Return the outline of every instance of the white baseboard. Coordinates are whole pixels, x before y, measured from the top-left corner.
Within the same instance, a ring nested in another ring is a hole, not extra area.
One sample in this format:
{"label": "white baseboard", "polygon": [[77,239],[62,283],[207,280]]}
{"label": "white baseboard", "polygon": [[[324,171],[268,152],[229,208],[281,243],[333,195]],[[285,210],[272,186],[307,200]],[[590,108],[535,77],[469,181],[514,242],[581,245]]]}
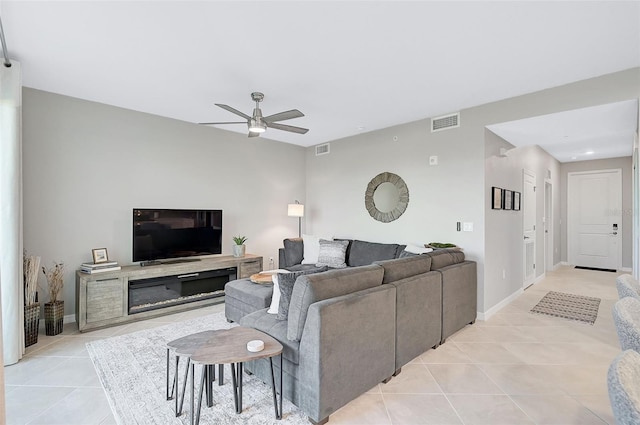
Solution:
{"label": "white baseboard", "polygon": [[624,267],[620,270],[623,272],[630,273],[632,272],[632,268],[628,267]]}
{"label": "white baseboard", "polygon": [[480,320],[485,321],[495,314],[500,310],[505,307],[517,298],[525,291],[521,288],[515,292],[511,295],[504,299],[484,313],[478,312],[477,315],[477,319]]}
{"label": "white baseboard", "polygon": [[63,319],[63,323],[65,324],[74,323],[76,322],[75,314],[70,314],[72,315],[65,315]]}

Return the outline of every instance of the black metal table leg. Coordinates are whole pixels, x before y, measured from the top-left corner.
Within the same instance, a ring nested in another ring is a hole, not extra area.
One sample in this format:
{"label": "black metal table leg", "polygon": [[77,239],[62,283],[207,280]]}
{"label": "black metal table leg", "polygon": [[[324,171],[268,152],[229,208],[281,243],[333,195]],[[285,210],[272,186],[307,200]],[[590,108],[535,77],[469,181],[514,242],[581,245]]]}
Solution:
{"label": "black metal table leg", "polygon": [[223,385],[224,373],[224,366],[223,364],[219,364],[218,367],[218,376],[219,374],[218,382],[219,386],[221,386]]}
{"label": "black metal table leg", "polygon": [[176,416],[180,416],[182,412],[187,383],[189,375],[189,369],[191,365],[192,382],[193,380],[193,365],[190,361],[190,358],[187,358],[187,364],[185,370],[184,381],[183,383],[182,394],[180,397],[179,407],[178,404],[178,396],[176,393]]}
{"label": "black metal table leg", "polygon": [[194,379],[194,372],[195,374],[194,366],[195,365],[191,364],[191,413],[191,417],[190,421],[191,425],[194,425],[194,394],[195,390]]}
{"label": "black metal table leg", "polygon": [[[207,365],[203,365],[202,368],[200,384],[198,403],[197,412],[195,416],[195,425],[199,425],[200,416],[202,405],[203,391],[205,387],[208,376]],[[193,419],[194,413],[192,409],[192,417]],[[192,376],[192,383],[193,381],[193,374]],[[193,398],[193,391],[192,396]]]}
{"label": "black metal table leg", "polygon": [[169,379],[170,381],[169,374],[170,376],[169,367],[170,367],[169,362],[170,364],[169,357],[169,348],[167,348],[166,351],[166,400],[170,400],[169,393]]}
{"label": "black metal table leg", "polygon": [[[178,390],[178,381],[177,379],[179,371],[179,362],[180,356],[179,357],[176,353],[175,371],[174,382],[172,393],[175,389],[175,413],[177,418],[180,415],[179,411],[178,402],[179,397]],[[187,366],[187,372],[188,370],[188,364]],[[184,388],[183,390],[183,395],[184,393]]]}
{"label": "black metal table leg", "polygon": [[242,393],[243,383],[242,385],[243,377],[243,362],[240,362],[238,366],[238,372],[239,378],[238,376],[239,389],[239,393],[238,397],[239,403],[239,408],[237,413],[241,413],[242,411]]}
{"label": "black metal table leg", "polygon": [[281,352],[280,357],[280,382],[279,386],[280,394],[280,402],[279,413],[280,413],[277,419],[282,419],[283,411],[283,352]]}
{"label": "black metal table leg", "polygon": [[273,369],[273,359],[271,356],[269,359],[270,363],[271,379],[273,400],[276,419],[279,420],[282,418],[282,357],[280,364],[280,408],[278,408],[278,403],[276,393],[277,393],[274,374]]}
{"label": "black metal table leg", "polygon": [[234,404],[236,409],[236,413],[239,413],[238,408],[238,400],[237,383],[237,379],[236,375],[235,364],[231,362],[232,382],[234,400]]}
{"label": "black metal table leg", "polygon": [[207,387],[207,407],[212,407],[213,405],[213,381],[215,378],[215,370],[214,365],[207,365],[202,367],[206,367],[207,371],[207,379],[206,383]]}

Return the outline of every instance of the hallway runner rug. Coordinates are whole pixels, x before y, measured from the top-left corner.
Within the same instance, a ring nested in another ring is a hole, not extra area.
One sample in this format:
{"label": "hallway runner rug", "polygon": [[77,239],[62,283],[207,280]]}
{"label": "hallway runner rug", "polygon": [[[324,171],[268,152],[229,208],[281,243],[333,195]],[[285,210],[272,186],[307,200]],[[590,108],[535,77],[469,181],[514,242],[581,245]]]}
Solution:
{"label": "hallway runner rug", "polygon": [[[166,401],[166,343],[175,339],[204,330],[229,328],[237,325],[227,323],[223,312],[202,317],[87,343],[87,348],[110,404],[114,416],[118,425],[153,425],[190,425],[190,378],[187,387],[182,416],[175,418],[175,400]],[[283,419],[278,421],[275,417],[271,387],[252,375],[243,374],[243,410],[241,414],[235,413],[231,381],[231,371],[229,365],[225,365],[224,385],[219,387],[216,381],[213,386],[213,406],[209,409],[203,400],[200,423],[225,425],[246,424],[264,425],[268,424],[297,425],[309,425],[307,418],[303,412],[287,400],[283,400]],[[180,359],[179,389],[182,387],[185,359]],[[196,366],[196,408],[201,366]],[[176,359],[171,354],[171,380]]]}
{"label": "hallway runner rug", "polygon": [[538,304],[530,310],[533,313],[543,314],[587,323],[593,325],[597,317],[599,307],[601,300],[600,298],[589,297],[566,293],[550,291],[538,302]]}

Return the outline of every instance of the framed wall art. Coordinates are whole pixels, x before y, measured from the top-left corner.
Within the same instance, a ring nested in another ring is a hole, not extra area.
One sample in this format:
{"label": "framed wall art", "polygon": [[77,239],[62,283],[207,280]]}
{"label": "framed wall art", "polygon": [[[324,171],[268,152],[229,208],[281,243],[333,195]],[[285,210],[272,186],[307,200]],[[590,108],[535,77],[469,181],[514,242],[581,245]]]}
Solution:
{"label": "framed wall art", "polygon": [[513,192],[513,210],[518,211],[520,211],[521,207],[521,193],[519,192]]}
{"label": "framed wall art", "polygon": [[497,187],[492,187],[492,209],[498,209],[496,210],[502,209],[502,189]]}
{"label": "framed wall art", "polygon": [[513,208],[513,191],[505,189],[504,188],[503,199],[503,209],[506,210],[512,210]]}

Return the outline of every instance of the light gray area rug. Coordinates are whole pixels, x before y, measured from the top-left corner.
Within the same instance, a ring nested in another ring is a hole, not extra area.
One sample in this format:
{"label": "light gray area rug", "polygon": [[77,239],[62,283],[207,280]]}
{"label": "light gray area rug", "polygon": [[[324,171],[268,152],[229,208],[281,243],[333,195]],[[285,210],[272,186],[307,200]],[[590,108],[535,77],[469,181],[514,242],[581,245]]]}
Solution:
{"label": "light gray area rug", "polygon": [[538,313],[587,323],[593,325],[597,317],[600,302],[600,298],[589,297],[566,293],[550,291],[531,310],[532,313]]}
{"label": "light gray area rug", "polygon": [[[87,343],[87,348],[110,404],[117,423],[121,425],[139,424],[190,425],[190,379],[187,386],[182,416],[175,418],[175,400],[166,400],[166,343],[192,333],[213,329],[221,329],[236,326],[227,322],[222,312],[168,325]],[[305,414],[285,398],[283,406],[283,420],[277,421],[275,417],[271,387],[252,375],[243,374],[243,410],[241,414],[235,414],[233,398],[230,367],[226,364],[224,386],[218,386],[217,380],[213,386],[214,407],[208,408],[203,400],[200,424],[309,424]],[[199,380],[201,368],[196,365],[196,410]],[[186,361],[180,360],[180,390]],[[173,354],[170,358],[172,374],[175,362]]]}

